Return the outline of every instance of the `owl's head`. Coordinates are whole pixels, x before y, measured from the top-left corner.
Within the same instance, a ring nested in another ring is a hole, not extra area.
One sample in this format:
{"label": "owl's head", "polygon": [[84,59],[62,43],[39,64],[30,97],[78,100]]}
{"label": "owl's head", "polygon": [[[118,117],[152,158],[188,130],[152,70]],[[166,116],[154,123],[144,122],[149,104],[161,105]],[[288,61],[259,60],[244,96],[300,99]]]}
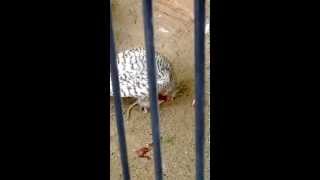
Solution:
{"label": "owl's head", "polygon": [[177,92],[177,86],[175,77],[173,73],[171,71],[170,76],[170,80],[166,82],[170,82],[168,83],[167,83],[163,86],[162,87],[159,91],[159,100],[163,100],[167,102],[173,101],[175,99]]}
{"label": "owl's head", "polygon": [[157,71],[158,69],[157,76],[158,86],[159,100],[164,100],[165,102],[172,101],[173,101],[176,96],[176,76],[173,70],[173,68],[171,64],[168,60],[168,59],[162,56],[159,58],[157,60]]}

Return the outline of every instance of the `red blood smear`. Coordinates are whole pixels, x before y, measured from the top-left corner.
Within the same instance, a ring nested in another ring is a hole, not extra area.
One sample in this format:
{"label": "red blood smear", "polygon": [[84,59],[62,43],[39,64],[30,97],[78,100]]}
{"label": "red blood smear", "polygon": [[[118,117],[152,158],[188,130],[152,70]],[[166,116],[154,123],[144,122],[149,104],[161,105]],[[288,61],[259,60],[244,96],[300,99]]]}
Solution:
{"label": "red blood smear", "polygon": [[168,101],[167,100],[167,96],[159,95],[158,98],[160,100]]}
{"label": "red blood smear", "polygon": [[151,150],[149,148],[145,147],[144,147],[140,149],[135,152],[137,153],[138,157],[143,158],[147,158],[149,161],[151,158],[151,157],[147,155],[146,154]]}

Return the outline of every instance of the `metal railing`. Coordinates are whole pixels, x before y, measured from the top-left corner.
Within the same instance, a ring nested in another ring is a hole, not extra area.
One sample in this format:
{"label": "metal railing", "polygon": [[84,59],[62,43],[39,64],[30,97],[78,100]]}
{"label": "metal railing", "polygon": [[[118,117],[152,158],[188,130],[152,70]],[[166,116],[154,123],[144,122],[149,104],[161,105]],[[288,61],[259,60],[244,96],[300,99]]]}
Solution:
{"label": "metal railing", "polygon": [[[194,45],[195,49],[195,90],[196,94],[195,113],[195,121],[196,159],[195,167],[196,169],[196,180],[204,180],[204,154],[205,124],[204,99],[205,93],[205,0],[194,0],[194,6],[195,26],[194,33],[195,41]],[[143,0],[143,7],[145,42],[146,47],[147,65],[150,101],[151,105],[150,109],[151,115],[152,136],[154,148],[154,154],[155,176],[156,180],[163,180],[160,140],[160,134],[158,102],[157,81],[155,70],[156,70],[155,63],[154,37],[153,30],[153,17],[152,0]],[[111,78],[113,86],[113,92],[115,103],[116,121],[120,151],[120,155],[124,180],[130,180],[130,175],[127,154],[126,140],[125,136],[124,119],[122,113],[121,99],[117,65],[116,60],[116,52],[113,29],[112,25],[111,0],[110,1],[110,66]]]}

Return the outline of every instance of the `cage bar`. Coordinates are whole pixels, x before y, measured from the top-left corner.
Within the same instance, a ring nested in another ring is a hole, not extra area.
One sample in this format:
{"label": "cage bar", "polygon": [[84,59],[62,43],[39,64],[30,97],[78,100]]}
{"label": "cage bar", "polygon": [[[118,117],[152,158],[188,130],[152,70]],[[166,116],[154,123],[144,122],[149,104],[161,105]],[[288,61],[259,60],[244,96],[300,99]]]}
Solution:
{"label": "cage bar", "polygon": [[116,50],[115,46],[113,28],[112,23],[111,2],[110,0],[110,30],[109,28],[110,34],[110,66],[111,78],[113,86],[114,101],[115,105],[116,118],[116,122],[118,134],[118,138],[120,150],[121,164],[122,164],[123,178],[125,180],[130,180],[129,166],[128,164],[127,149],[125,131],[124,124],[124,120],[122,112],[122,105],[120,92],[120,88],[119,81],[117,64],[116,59]]}

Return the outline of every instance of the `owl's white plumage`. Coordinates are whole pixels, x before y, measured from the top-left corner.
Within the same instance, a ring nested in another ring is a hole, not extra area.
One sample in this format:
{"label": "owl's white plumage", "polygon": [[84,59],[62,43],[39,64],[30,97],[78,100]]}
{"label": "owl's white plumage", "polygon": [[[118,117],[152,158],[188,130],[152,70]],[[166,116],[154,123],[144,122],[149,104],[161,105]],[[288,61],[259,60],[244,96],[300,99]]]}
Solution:
{"label": "owl's white plumage", "polygon": [[[117,58],[117,64],[119,76],[120,89],[120,93],[121,97],[132,97],[137,98],[140,105],[142,105],[145,101],[147,107],[149,94],[148,85],[147,65],[146,50],[143,48],[135,48],[133,49],[129,49],[118,53]],[[174,92],[176,87],[175,77],[170,64],[166,57],[163,56],[156,52],[155,55],[156,66],[157,86],[159,94],[166,96],[167,95],[171,96]],[[113,96],[111,76],[110,79],[110,96]]]}

